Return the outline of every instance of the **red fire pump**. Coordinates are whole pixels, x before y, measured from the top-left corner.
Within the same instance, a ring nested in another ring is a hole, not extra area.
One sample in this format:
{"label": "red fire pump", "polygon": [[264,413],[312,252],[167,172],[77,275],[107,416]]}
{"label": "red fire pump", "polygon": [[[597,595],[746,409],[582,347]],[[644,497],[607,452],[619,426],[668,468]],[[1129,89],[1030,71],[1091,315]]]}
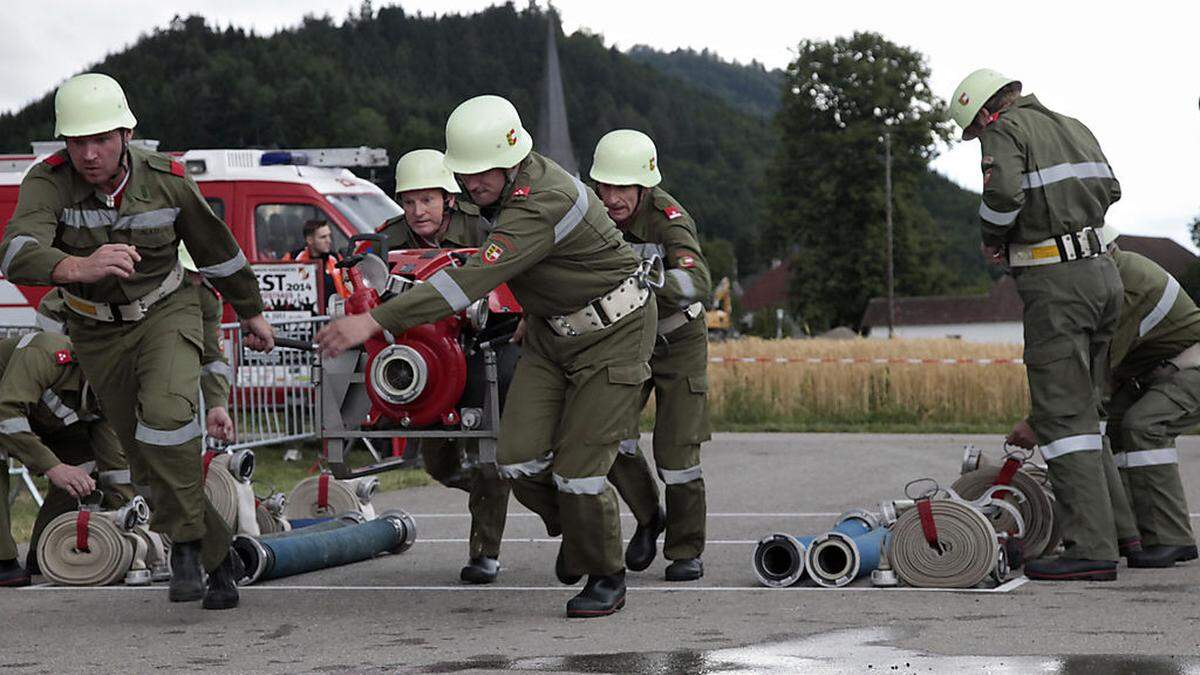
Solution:
{"label": "red fire pump", "polygon": [[[348,478],[380,472],[404,465],[403,457],[386,457],[379,449],[384,439],[419,438],[478,439],[480,463],[494,462],[501,399],[516,358],[516,347],[508,343],[522,310],[506,286],[500,286],[462,311],[432,323],[420,325],[395,336],[387,332],[369,339],[362,347],[322,361],[317,374],[321,433],[327,459],[335,475]],[[363,247],[342,261],[353,290],[345,300],[334,299],[330,314],[334,316],[365,313],[390,298],[414,288],[447,267],[460,265],[474,250],[416,249],[390,252],[386,260]],[[360,439],[374,458],[374,463],[354,469],[349,463],[349,453]],[[356,240],[372,239],[375,235],[360,235]]]}

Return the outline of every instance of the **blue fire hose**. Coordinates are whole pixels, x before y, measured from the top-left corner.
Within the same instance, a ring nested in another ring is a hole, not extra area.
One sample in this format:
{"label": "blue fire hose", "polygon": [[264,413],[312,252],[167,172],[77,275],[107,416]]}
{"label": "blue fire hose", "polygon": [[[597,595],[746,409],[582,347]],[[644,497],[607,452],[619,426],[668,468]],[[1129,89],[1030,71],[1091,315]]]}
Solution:
{"label": "blue fire hose", "polygon": [[[795,536],[783,533],[774,533],[763,538],[756,546],[753,557],[753,564],[757,578],[766,587],[781,588],[793,585],[800,581],[808,570],[807,553],[818,536]],[[877,516],[865,510],[854,510],[841,515],[831,531],[852,537],[864,534],[879,525]]]}
{"label": "blue fire hose", "polygon": [[844,532],[832,531],[817,538],[808,549],[806,563],[809,574],[818,585],[829,587],[839,587],[844,586],[876,569],[879,564],[883,547],[887,545],[887,541],[890,531],[883,527],[877,527],[856,536],[850,536]]}
{"label": "blue fire hose", "polygon": [[293,537],[337,529],[348,526],[366,522],[365,517],[359,512],[347,512],[331,518],[313,519],[296,519],[288,521],[292,529],[288,531],[264,534],[257,538],[261,539],[273,539]]}
{"label": "blue fire hose", "polygon": [[372,521],[289,537],[257,538],[242,536],[235,537],[233,546],[245,565],[246,573],[241,583],[247,585],[261,581],[285,577],[369,559],[385,552],[400,553],[411,547],[416,537],[415,521],[402,511],[388,511]]}

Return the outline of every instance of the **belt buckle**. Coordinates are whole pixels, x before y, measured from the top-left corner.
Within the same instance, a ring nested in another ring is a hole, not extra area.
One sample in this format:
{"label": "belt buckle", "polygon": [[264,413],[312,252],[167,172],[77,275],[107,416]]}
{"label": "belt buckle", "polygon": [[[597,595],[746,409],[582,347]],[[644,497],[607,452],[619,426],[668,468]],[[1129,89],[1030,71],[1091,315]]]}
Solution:
{"label": "belt buckle", "polygon": [[121,310],[128,309],[132,311],[133,316],[126,316],[126,312],[120,310],[114,314],[124,321],[136,322],[145,318],[147,308],[140,299],[125,306]]}

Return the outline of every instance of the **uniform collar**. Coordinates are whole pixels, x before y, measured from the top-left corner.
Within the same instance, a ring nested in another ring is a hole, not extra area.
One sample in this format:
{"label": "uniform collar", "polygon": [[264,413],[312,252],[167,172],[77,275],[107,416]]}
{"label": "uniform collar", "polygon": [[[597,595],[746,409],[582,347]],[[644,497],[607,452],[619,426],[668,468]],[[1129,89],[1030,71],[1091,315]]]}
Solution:
{"label": "uniform collar", "polygon": [[636,209],[630,218],[624,232],[636,238],[642,242],[649,242],[651,238],[651,228],[654,212],[657,210],[654,203],[657,195],[656,188],[651,188],[646,190]]}

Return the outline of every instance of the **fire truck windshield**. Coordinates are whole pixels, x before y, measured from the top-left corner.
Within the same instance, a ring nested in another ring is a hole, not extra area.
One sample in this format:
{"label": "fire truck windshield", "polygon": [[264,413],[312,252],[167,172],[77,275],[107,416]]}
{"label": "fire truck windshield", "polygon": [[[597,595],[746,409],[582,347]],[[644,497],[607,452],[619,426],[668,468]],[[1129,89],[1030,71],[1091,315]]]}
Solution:
{"label": "fire truck windshield", "polygon": [[393,200],[381,194],[363,193],[365,194],[326,194],[328,201],[336,207],[353,225],[359,233],[372,233],[387,220],[403,213],[402,209]]}

